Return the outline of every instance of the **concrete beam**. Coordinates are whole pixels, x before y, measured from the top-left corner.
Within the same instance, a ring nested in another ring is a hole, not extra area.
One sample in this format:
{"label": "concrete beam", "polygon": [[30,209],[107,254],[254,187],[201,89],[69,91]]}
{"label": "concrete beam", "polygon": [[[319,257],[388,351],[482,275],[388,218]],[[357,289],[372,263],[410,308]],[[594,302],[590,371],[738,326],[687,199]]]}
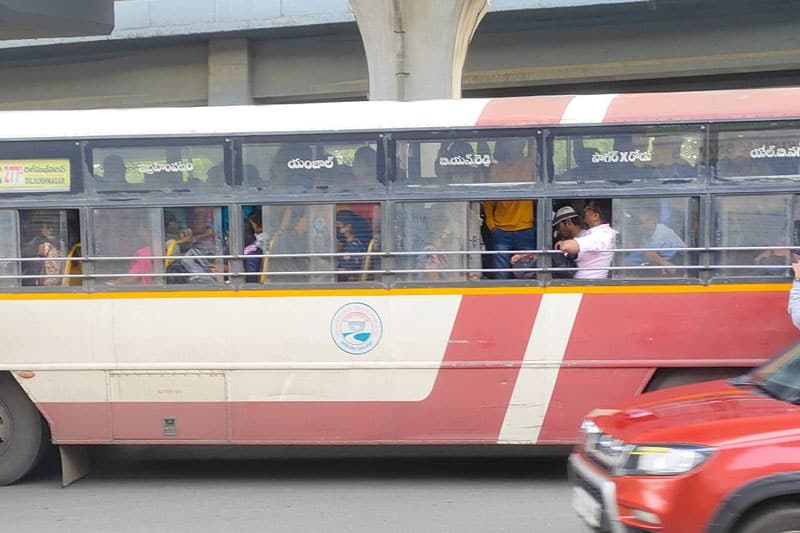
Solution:
{"label": "concrete beam", "polygon": [[71,0],[67,2],[54,2],[47,0],[0,0],[0,40],[14,39],[68,37],[110,34],[114,27],[114,0]]}
{"label": "concrete beam", "polygon": [[432,2],[425,0],[350,0],[364,44],[369,72],[369,98],[380,100],[414,100],[428,98],[457,98],[461,96],[461,78],[469,42],[488,9],[488,0],[439,0]]}
{"label": "concrete beam", "polygon": [[229,105],[252,104],[252,98],[250,68],[250,57],[247,39],[242,38],[232,39],[222,39],[214,38],[209,41],[209,51],[208,64],[209,68],[208,105]]}

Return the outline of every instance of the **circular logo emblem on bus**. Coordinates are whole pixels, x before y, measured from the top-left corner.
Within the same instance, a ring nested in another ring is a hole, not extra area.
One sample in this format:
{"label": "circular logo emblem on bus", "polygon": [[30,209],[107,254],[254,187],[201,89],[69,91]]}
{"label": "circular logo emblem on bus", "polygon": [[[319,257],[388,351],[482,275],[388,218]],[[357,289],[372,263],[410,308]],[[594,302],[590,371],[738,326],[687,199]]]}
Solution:
{"label": "circular logo emblem on bus", "polygon": [[338,309],[331,320],[331,335],[334,342],[341,350],[352,355],[363,355],[373,349],[379,342],[382,336],[382,322],[376,311],[371,307],[363,303],[356,302],[345,305]]}

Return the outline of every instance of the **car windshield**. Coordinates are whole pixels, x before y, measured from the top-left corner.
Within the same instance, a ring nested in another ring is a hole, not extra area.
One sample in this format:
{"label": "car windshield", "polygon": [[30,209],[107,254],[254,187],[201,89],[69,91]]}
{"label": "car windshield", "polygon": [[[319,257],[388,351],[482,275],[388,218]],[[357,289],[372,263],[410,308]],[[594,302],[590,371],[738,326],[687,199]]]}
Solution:
{"label": "car windshield", "polygon": [[794,403],[800,403],[800,343],[797,343],[782,353],[764,363],[749,373],[749,383],[759,388],[769,395],[781,400]]}

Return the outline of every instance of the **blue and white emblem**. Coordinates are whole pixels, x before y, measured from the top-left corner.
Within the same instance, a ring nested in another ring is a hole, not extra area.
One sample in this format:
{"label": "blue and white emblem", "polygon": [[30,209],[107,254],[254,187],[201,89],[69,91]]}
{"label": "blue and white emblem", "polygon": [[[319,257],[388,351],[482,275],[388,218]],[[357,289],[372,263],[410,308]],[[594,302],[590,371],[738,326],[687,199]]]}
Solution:
{"label": "blue and white emblem", "polygon": [[346,304],[337,310],[331,321],[331,335],[334,342],[342,351],[352,355],[362,355],[372,350],[379,342],[382,336],[382,323],[380,317],[372,307],[360,302]]}

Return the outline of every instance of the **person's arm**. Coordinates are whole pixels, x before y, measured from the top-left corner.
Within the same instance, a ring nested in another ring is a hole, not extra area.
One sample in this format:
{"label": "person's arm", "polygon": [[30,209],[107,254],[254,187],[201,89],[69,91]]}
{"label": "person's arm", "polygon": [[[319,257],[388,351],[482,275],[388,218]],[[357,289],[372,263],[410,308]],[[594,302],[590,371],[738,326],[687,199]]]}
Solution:
{"label": "person's arm", "polygon": [[487,227],[490,231],[493,231],[495,227],[495,221],[494,214],[496,203],[496,201],[483,201],[485,223]]}
{"label": "person's arm", "polygon": [[800,330],[800,263],[796,262],[792,264],[794,281],[789,295],[788,311],[791,317],[793,324]]}

